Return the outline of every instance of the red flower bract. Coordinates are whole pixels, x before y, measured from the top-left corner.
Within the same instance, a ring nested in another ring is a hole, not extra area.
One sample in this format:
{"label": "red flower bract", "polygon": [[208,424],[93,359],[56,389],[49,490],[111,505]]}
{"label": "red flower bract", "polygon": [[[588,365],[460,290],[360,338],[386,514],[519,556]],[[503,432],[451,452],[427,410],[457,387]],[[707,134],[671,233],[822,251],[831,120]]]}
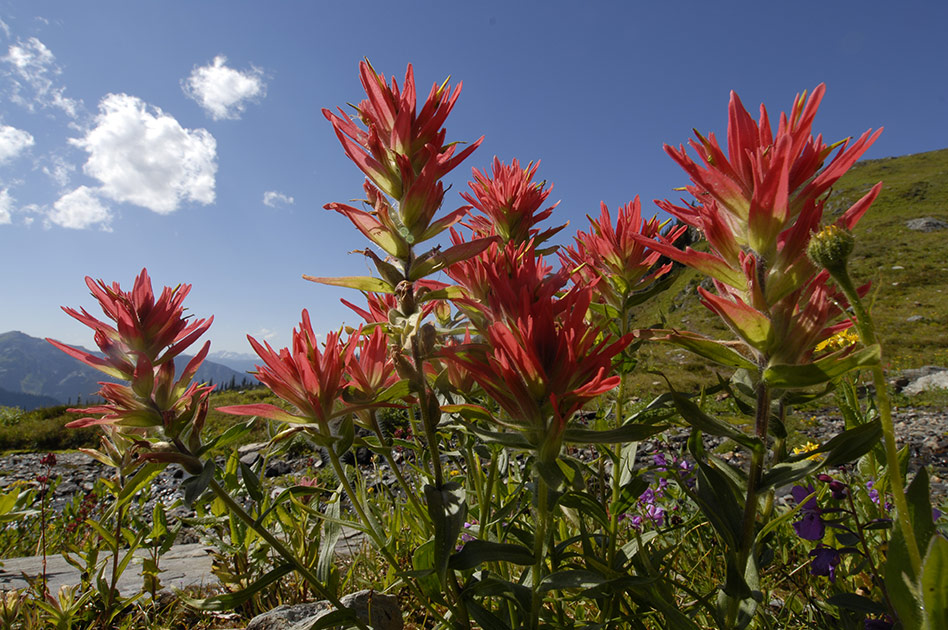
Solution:
{"label": "red flower bract", "polygon": [[[652,239],[660,235],[662,226],[656,216],[645,222],[641,216],[641,202],[636,196],[633,201],[619,208],[615,224],[605,203],[601,203],[601,213],[598,220],[588,217],[591,228],[589,234],[579,231],[575,237],[575,247],[566,247],[560,250],[560,264],[573,270],[574,281],[581,285],[598,281],[596,291],[602,300],[621,312],[627,296],[635,291],[646,287],[655,280],[671,270],[671,263],[655,267],[662,255],[646,247],[636,236]],[[666,241],[673,242],[686,230],[687,226],[680,226],[667,234]]]}
{"label": "red flower bract", "polygon": [[495,288],[486,305],[479,306],[487,317],[481,318],[483,342],[444,347],[442,353],[446,360],[457,362],[510,417],[504,423],[523,431],[532,444],[557,452],[567,423],[573,414],[587,402],[618,385],[619,376],[610,376],[612,358],[630,342],[631,337],[612,339],[584,320],[591,298],[591,289],[574,287],[557,298],[556,293],[566,284],[568,274],[564,271],[550,277],[536,273],[544,264],[531,253],[523,257],[524,265],[519,279],[497,276]]}
{"label": "red flower bract", "polygon": [[[632,238],[666,256],[713,277],[718,295],[699,288],[703,300],[757,355],[771,363],[798,363],[810,359],[813,344],[839,329],[827,323],[841,311],[828,305],[837,296],[805,253],[811,235],[820,225],[827,191],[879,136],[868,131],[850,146],[848,141],[829,146],[811,135],[812,124],[825,87],[820,84],[808,100],[805,94],[796,99],[790,115],[782,114],[774,135],[766,109],[762,105],[759,123],[754,121],[733,92],[729,106],[728,153],[722,152],[713,134],[706,138],[699,133],[690,146],[700,155],[700,163],[690,158],[683,147],[665,149],[690,175],[693,185],[687,188],[699,203],[683,206],[658,201],[664,210],[703,232],[712,250],[708,253],[676,249],[667,238],[650,239],[633,233]],[[848,230],[855,225],[881,190],[880,183],[839,217],[836,224]]]}
{"label": "red flower bract", "polygon": [[541,207],[551,192],[553,187],[545,188],[543,183],[532,182],[540,162],[530,163],[523,169],[515,158],[509,166],[494,157],[492,176],[472,168],[473,181],[468,183],[473,193],[460,193],[464,199],[485,216],[472,216],[466,223],[477,236],[500,236],[503,242],[519,245],[533,239],[535,244],[543,243],[564,228],[565,224],[540,232],[535,225],[549,217],[559,202],[541,211]]}
{"label": "red flower bract", "polygon": [[66,313],[95,330],[95,343],[106,356],[102,358],[51,339],[47,340],[71,356],[115,378],[130,382],[130,384],[103,383],[98,393],[108,404],[78,410],[91,415],[68,423],[69,427],[109,424],[127,427],[163,427],[167,437],[174,438],[190,424],[200,430],[207,410],[206,399],[213,387],[190,383],[209,350],[210,342],[206,342],[196,356],[191,359],[179,378],[175,378],[174,358],[199,338],[212,323],[213,317],[189,322],[182,305],[192,286],[165,287],[156,300],[147,270],[143,269],[135,281],[132,291],[124,292],[117,282],[110,286],[87,277],[86,283],[107,317],[115,323],[114,327],[92,316],[84,309],[62,308]]}
{"label": "red flower bract", "polygon": [[353,345],[341,343],[338,333],[331,332],[326,335],[326,341],[321,353],[307,310],[303,310],[300,326],[293,331],[292,349],[284,348],[277,352],[267,343],[261,344],[248,335],[249,342],[265,365],[257,365],[256,377],[276,395],[295,407],[296,412],[289,412],[279,407],[265,403],[219,407],[217,411],[237,415],[256,415],[279,421],[298,424],[317,423],[324,429],[328,429],[328,422],[338,414],[337,402],[346,383],[345,368],[352,356]]}
{"label": "red flower bract", "polygon": [[404,239],[409,243],[426,240],[460,219],[465,211],[457,211],[432,225],[433,214],[440,208],[445,191],[440,180],[476,149],[482,138],[456,154],[457,143],[445,143],[446,133],[442,126],[460,94],[461,84],[452,92],[447,82],[433,86],[421,110],[416,113],[416,94],[412,65],[408,66],[402,87],[392,78],[391,86],[365,61],[360,64],[361,81],[367,96],[356,108],[360,120],[366,127],[365,131],[348,115],[340,109],[338,115],[324,108],[323,113],[332,124],[345,152],[377,188],[399,203],[397,219],[390,216],[390,207],[372,191],[367,189],[368,200],[376,212],[370,214],[342,204],[330,204],[325,207],[344,213],[366,235],[393,255],[404,254]]}

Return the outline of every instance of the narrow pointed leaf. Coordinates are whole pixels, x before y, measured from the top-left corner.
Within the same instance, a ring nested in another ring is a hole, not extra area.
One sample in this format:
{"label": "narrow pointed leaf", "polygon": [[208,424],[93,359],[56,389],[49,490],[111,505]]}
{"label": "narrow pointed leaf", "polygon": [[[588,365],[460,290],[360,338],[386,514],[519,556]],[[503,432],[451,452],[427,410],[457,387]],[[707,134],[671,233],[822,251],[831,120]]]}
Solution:
{"label": "narrow pointed leaf", "polygon": [[837,352],[813,363],[796,365],[772,365],[765,370],[763,376],[765,382],[774,387],[789,389],[804,388],[822,384],[839,377],[855,369],[876,364],[881,358],[881,349],[877,344],[841,358]]}
{"label": "narrow pointed leaf", "polygon": [[361,291],[370,292],[391,294],[395,292],[393,287],[387,282],[379,278],[368,276],[359,276],[337,277],[333,278],[325,277],[315,277],[303,274],[303,278],[309,281],[334,286],[356,289]]}
{"label": "narrow pointed leaf", "polygon": [[567,428],[564,433],[564,441],[576,443],[620,443],[637,442],[668,429],[670,425],[649,425],[629,423],[615,429],[600,431],[576,428]]}
{"label": "narrow pointed leaf", "polygon": [[504,562],[524,566],[531,566],[535,561],[532,550],[522,545],[507,543],[500,543],[475,539],[467,542],[460,551],[451,555],[449,562],[449,569],[460,571],[474,568],[484,563],[497,562]]}
{"label": "narrow pointed leaf", "polygon": [[239,591],[202,599],[194,599],[186,596],[182,590],[177,593],[178,597],[188,605],[199,610],[220,612],[225,611],[231,611],[250,599],[256,593],[276,582],[283,577],[293,571],[293,564],[285,563],[275,568],[254,582],[246,588]]}
{"label": "narrow pointed leaf", "polygon": [[751,370],[757,369],[753,362],[721,342],[710,339],[694,333],[659,329],[636,330],[636,338],[648,339],[670,343],[679,346],[707,359],[726,366]]}

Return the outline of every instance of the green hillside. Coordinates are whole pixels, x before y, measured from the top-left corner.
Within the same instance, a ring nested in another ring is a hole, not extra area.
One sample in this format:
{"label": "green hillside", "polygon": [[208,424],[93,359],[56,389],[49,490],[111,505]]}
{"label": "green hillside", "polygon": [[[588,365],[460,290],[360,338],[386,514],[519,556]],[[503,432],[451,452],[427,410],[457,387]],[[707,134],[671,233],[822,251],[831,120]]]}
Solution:
{"label": "green hillside", "polygon": [[[881,180],[884,184],[883,191],[855,229],[856,245],[851,261],[851,273],[856,283],[872,282],[870,302],[883,345],[884,361],[889,372],[926,365],[948,366],[948,229],[925,232],[907,229],[906,223],[913,219],[929,217],[948,224],[948,149],[932,152],[860,162],[838,182],[827,203],[825,222],[830,222]],[[672,289],[642,308],[637,318],[637,326],[654,325],[664,317],[668,327],[692,330],[716,337],[729,337],[730,333],[698,300],[696,289],[701,276],[687,269],[678,279]],[[658,369],[673,375],[676,385],[690,388],[715,381],[705,362],[671,345],[655,344],[641,348],[641,368],[632,380],[639,389],[649,389],[656,378],[644,369]]]}

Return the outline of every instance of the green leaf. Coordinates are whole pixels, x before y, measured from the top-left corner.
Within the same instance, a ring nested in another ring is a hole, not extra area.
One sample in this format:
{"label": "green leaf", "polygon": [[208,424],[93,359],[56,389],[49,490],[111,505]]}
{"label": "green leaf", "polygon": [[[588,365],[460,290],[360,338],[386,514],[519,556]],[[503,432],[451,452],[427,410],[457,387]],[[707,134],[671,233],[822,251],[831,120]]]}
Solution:
{"label": "green leaf", "polygon": [[331,447],[336,456],[341,457],[350,449],[354,441],[354,423],[351,415],[346,415],[341,420],[337,428],[338,433],[333,437],[337,438],[332,442]]}
{"label": "green leaf", "polygon": [[469,613],[475,622],[484,630],[510,630],[510,628],[505,622],[474,600],[470,598],[466,603]]}
{"label": "green leaf", "polygon": [[923,630],[939,630],[945,628],[945,624],[948,619],[948,571],[948,540],[941,536],[937,535],[932,538],[923,562],[919,587],[922,598],[923,608]]}
{"label": "green leaf", "polygon": [[430,484],[424,485],[424,493],[426,498],[428,513],[434,527],[434,563],[433,567],[439,577],[439,581],[443,583],[446,575],[451,555],[454,551],[467,514],[466,495],[462,486],[454,481],[443,484],[440,488]]}
{"label": "green leaf", "polygon": [[177,596],[188,605],[199,610],[219,612],[232,610],[250,599],[256,593],[276,582],[286,575],[293,571],[293,564],[285,563],[276,567],[244,589],[234,592],[202,599],[193,599],[189,597],[182,591],[177,591]]}
{"label": "green leaf", "polygon": [[330,278],[326,277],[316,277],[303,275],[303,279],[318,283],[333,286],[356,289],[361,291],[390,294],[394,293],[394,287],[382,279],[369,276],[354,276]]}
{"label": "green leaf", "polygon": [[435,570],[435,540],[429,540],[418,547],[412,555],[412,564],[414,571],[410,573],[418,583],[425,595],[434,602],[443,602],[444,598],[438,577]]}
{"label": "green leaf", "polygon": [[681,347],[707,359],[726,366],[751,370],[757,370],[756,366],[748,359],[721,342],[710,339],[694,333],[663,329],[645,329],[636,331],[637,337],[670,343]]}
{"label": "green leaf", "polygon": [[262,501],[264,497],[262,485],[259,478],[249,465],[241,461],[240,464],[240,470],[244,485],[252,500],[258,503]]}
{"label": "green leaf", "polygon": [[729,549],[736,549],[742,537],[742,525],[743,511],[742,506],[738,504],[730,483],[723,473],[710,466],[700,459],[697,463],[697,475],[696,492],[701,509],[714,529],[722,538]]}
{"label": "green leaf", "polygon": [[758,490],[763,491],[773,487],[780,487],[791,483],[811,474],[824,466],[824,462],[814,460],[804,459],[804,460],[792,462],[783,462],[772,467],[761,478]]}
{"label": "green leaf", "polygon": [[319,554],[316,567],[316,577],[324,584],[328,584],[335,561],[335,551],[336,545],[342,533],[342,527],[337,521],[340,517],[340,499],[338,495],[326,505],[326,515],[334,520],[325,520],[322,525]]}
{"label": "green leaf", "polygon": [[864,596],[852,593],[839,593],[828,598],[826,602],[831,605],[858,613],[869,614],[881,614],[887,612],[886,607],[882,604]]}
{"label": "green leaf", "polygon": [[578,510],[582,514],[592,518],[606,529],[610,526],[610,520],[608,515],[602,505],[590,494],[586,492],[567,492],[560,497],[558,504],[561,506]]}
{"label": "green leaf", "polygon": [[531,566],[535,561],[532,550],[524,546],[515,544],[494,542],[474,539],[465,543],[461,550],[450,557],[449,564],[450,569],[461,571],[474,568],[483,563],[496,562],[504,562],[524,566]]}
{"label": "green leaf", "polygon": [[669,428],[669,425],[648,425],[629,423],[611,430],[599,431],[576,428],[567,428],[564,433],[564,441],[574,443],[600,444],[605,443],[613,444],[617,443],[638,442]]}
{"label": "green leaf", "polygon": [[763,449],[763,445],[759,438],[749,436],[733,426],[717,419],[704,412],[700,407],[684,395],[672,390],[671,395],[683,419],[694,428],[704,433],[728,438],[754,451]]}
{"label": "green leaf", "polygon": [[929,489],[929,477],[926,467],[921,467],[906,491],[906,500],[908,504],[910,517],[918,545],[920,549],[927,549],[931,539],[935,532]]}
{"label": "green leaf", "polygon": [[606,582],[606,578],[599,573],[587,570],[565,569],[553,573],[543,578],[538,588],[539,593],[543,593],[555,590],[582,589],[591,589],[601,585]]}
{"label": "green leaf", "polygon": [[213,460],[208,460],[205,464],[203,469],[200,475],[191,477],[187,479],[181,484],[184,491],[184,500],[187,506],[191,507],[195,501],[204,493],[214,476],[215,466]]}
{"label": "green leaf", "polygon": [[882,439],[882,430],[880,420],[875,420],[845,431],[834,437],[814,452],[827,452],[827,456],[823,464],[829,467],[834,467],[854,461],[871,450]]}
{"label": "green leaf", "polygon": [[409,271],[409,280],[414,281],[431,275],[457,262],[468,259],[480,253],[496,240],[493,236],[485,238],[480,238],[454,245],[443,251],[434,250],[428,258],[413,263]]}
{"label": "green leaf", "polygon": [[255,417],[247,421],[230,426],[227,430],[201,447],[194,455],[199,458],[204,454],[217,447],[223,447],[238,440],[248,433],[256,421]]}
{"label": "green leaf", "polygon": [[884,574],[884,581],[886,590],[903,628],[921,628],[922,618],[922,603],[916,596],[909,584],[915,584],[916,580],[909,559],[908,552],[900,527],[894,527],[891,533],[886,559]]}
{"label": "green leaf", "polygon": [[769,366],[764,372],[763,379],[771,386],[786,389],[796,389],[816,386],[839,377],[854,369],[877,364],[881,357],[881,350],[879,345],[874,345],[841,358],[840,353],[833,353],[813,363],[794,365],[781,364]]}
{"label": "green leaf", "polygon": [[131,479],[127,481],[117,499],[117,505],[125,505],[135,494],[159,475],[164,466],[159,464],[150,463],[142,466]]}

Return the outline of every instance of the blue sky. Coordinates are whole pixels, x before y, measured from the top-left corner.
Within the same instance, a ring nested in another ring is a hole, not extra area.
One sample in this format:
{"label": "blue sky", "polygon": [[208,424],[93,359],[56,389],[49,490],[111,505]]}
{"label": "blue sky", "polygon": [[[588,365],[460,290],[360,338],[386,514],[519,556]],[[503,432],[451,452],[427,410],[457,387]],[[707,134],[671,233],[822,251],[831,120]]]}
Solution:
{"label": "blue sky", "polygon": [[82,280],[87,275],[130,286],[139,269],[147,267],[156,285],[194,284],[188,303],[195,316],[215,315],[212,351],[250,352],[246,333],[286,346],[303,307],[323,331],[358,319],[338,302],[354,293],[306,282],[300,275],[365,275],[364,258],[346,253],[368,244],[343,218],[321,206],[361,196],[361,172],[346,158],[321,110],[361,100],[357,63],[366,55],[380,72],[402,79],[407,63],[413,63],[420,93],[450,75],[464,90],[446,125],[449,140],[472,141],[484,134],[483,145],[451,175],[445,210],[457,207],[473,166],[484,170],[494,157],[541,162],[538,177],[553,183],[557,222],[571,221],[561,242],[582,228],[604,200],[612,209],[640,194],[648,214],[655,212],[652,198],[678,198],[673,189],[688,182],[661,146],[688,141],[692,128],[724,136],[729,90],[736,90],[752,113],[764,101],[773,116],[790,107],[795,94],[825,81],[828,90],[814,128],[832,141],[882,126],[887,129],[866,156],[873,159],[948,147],[948,58],[942,32],[948,21],[948,2],[926,2],[343,2],[64,2],[0,0],[0,331],[16,330],[91,347],[91,333],[59,311],[59,305],[94,307]]}

